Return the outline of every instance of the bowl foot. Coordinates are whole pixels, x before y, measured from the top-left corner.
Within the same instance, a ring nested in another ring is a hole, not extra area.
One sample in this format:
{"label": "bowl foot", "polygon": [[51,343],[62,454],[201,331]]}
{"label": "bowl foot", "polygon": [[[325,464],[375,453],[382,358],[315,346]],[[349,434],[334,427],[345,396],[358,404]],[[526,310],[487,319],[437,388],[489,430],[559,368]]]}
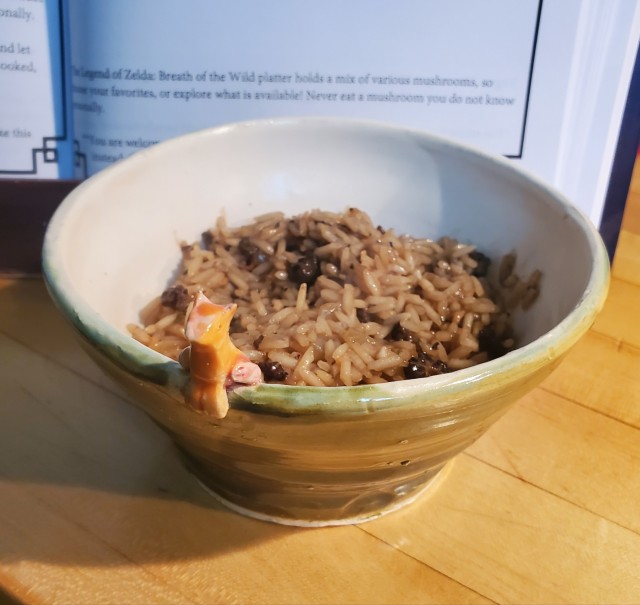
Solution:
{"label": "bowl foot", "polygon": [[449,474],[453,461],[452,459],[420,489],[406,497],[396,500],[390,505],[378,511],[358,516],[345,518],[321,520],[309,520],[292,518],[273,515],[246,508],[230,501],[216,492],[204,483],[198,476],[194,475],[201,487],[223,506],[237,513],[257,520],[290,526],[312,528],[358,524],[374,520],[378,518],[408,506],[423,496],[427,491],[431,492],[441,484],[445,477]]}

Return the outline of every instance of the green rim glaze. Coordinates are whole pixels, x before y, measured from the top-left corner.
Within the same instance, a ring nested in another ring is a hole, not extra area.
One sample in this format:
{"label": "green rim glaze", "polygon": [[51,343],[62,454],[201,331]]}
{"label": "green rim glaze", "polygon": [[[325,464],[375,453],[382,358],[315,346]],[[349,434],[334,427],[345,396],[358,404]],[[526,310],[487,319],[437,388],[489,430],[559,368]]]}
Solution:
{"label": "green rim glaze", "polygon": [[[348,120],[351,125],[392,131],[435,143],[450,150],[470,153],[499,169],[515,175],[559,206],[580,228],[586,239],[593,258],[593,270],[580,300],[564,320],[538,339],[497,359],[444,375],[385,384],[348,387],[300,387],[270,384],[238,388],[230,397],[231,406],[249,407],[257,412],[278,415],[321,414],[344,415],[413,407],[464,406],[463,393],[472,384],[475,389],[493,390],[505,382],[527,375],[567,352],[590,327],[605,301],[610,277],[608,256],[600,236],[589,220],[562,195],[525,170],[510,164],[506,159],[493,156],[475,148],[428,134],[373,122]],[[52,298],[77,329],[97,350],[123,369],[141,379],[166,388],[180,402],[189,377],[179,364],[149,349],[113,326],[88,306],[65,274],[60,246],[61,231],[66,218],[91,183],[110,180],[119,174],[120,165],[114,165],[93,176],[70,193],[54,214],[46,233],[43,250],[43,275]],[[277,120],[261,120],[228,125],[179,137],[183,142],[196,137],[219,136],[230,130],[260,124],[272,127],[310,121],[332,123],[347,122],[338,118],[285,118]],[[145,150],[126,160],[128,164],[146,162],[172,142],[167,141]]]}

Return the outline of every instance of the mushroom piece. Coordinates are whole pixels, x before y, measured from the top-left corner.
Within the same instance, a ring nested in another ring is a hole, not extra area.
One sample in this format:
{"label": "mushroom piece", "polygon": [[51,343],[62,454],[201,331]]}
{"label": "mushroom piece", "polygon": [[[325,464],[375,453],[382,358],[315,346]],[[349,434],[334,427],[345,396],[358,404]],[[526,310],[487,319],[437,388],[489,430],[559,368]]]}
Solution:
{"label": "mushroom piece", "polygon": [[190,348],[181,355],[181,362],[188,367],[191,375],[190,385],[185,397],[188,404],[193,408],[218,418],[224,418],[229,410],[228,390],[240,385],[254,385],[262,382],[263,376],[258,365],[250,361],[248,357],[232,343],[229,332],[231,320],[238,306],[234,304],[222,306],[212,302],[200,291],[186,319],[185,334],[190,343]]}

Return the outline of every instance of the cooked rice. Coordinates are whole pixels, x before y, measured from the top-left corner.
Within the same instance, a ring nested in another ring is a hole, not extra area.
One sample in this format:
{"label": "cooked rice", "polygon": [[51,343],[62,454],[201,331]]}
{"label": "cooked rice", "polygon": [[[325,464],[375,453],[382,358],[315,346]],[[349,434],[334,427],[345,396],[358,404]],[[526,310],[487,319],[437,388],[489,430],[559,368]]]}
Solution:
{"label": "cooked rice", "polygon": [[130,325],[132,337],[175,360],[186,345],[183,326],[188,305],[199,289],[215,303],[239,305],[230,329],[234,343],[262,368],[267,381],[298,385],[326,386],[368,384],[428,376],[475,365],[504,354],[515,346],[509,312],[519,305],[530,306],[538,295],[541,274],[537,271],[522,281],[515,274],[516,254],[508,254],[499,264],[498,277],[502,290],[491,288],[486,277],[489,260],[472,245],[444,237],[437,241],[417,239],[375,226],[364,212],[351,208],[341,214],[313,211],[287,220],[280,212],[259,217],[250,225],[230,229],[221,216],[213,229],[203,233],[202,242],[181,245],[182,261],[177,280],[141,311],[141,326]]}

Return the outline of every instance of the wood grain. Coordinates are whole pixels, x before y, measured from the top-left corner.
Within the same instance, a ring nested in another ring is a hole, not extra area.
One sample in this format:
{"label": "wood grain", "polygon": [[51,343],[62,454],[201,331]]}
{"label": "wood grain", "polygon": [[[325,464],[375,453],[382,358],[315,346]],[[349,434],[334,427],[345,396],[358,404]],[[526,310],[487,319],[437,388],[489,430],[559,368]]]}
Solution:
{"label": "wood grain", "polygon": [[[542,489],[614,523],[640,534],[637,496],[640,492],[640,442],[637,428],[625,425],[611,418],[602,417],[595,426],[593,411],[537,388],[519,403],[491,429],[487,435],[467,450],[468,454],[513,476]],[[598,488],[604,485],[608,486],[605,491]]]}
{"label": "wood grain", "polygon": [[500,603],[636,603],[640,590],[640,555],[638,535],[481,461],[464,454],[455,461],[454,468],[441,488],[410,510],[361,526],[364,531],[370,532],[405,552]]}
{"label": "wood grain", "polygon": [[564,397],[574,402],[600,413],[640,429],[640,350],[621,341],[617,341],[592,331],[585,336],[569,354],[563,363],[546,379],[541,388]]}
{"label": "wood grain", "polygon": [[609,337],[617,342],[623,342],[640,350],[640,323],[638,314],[640,310],[640,286],[628,281],[613,278],[611,282],[609,295],[605,306],[593,325],[593,331]]}
{"label": "wood grain", "polygon": [[640,285],[640,234],[633,233],[629,231],[622,231],[617,252],[613,262],[612,271],[613,276],[619,279],[636,285]]}

